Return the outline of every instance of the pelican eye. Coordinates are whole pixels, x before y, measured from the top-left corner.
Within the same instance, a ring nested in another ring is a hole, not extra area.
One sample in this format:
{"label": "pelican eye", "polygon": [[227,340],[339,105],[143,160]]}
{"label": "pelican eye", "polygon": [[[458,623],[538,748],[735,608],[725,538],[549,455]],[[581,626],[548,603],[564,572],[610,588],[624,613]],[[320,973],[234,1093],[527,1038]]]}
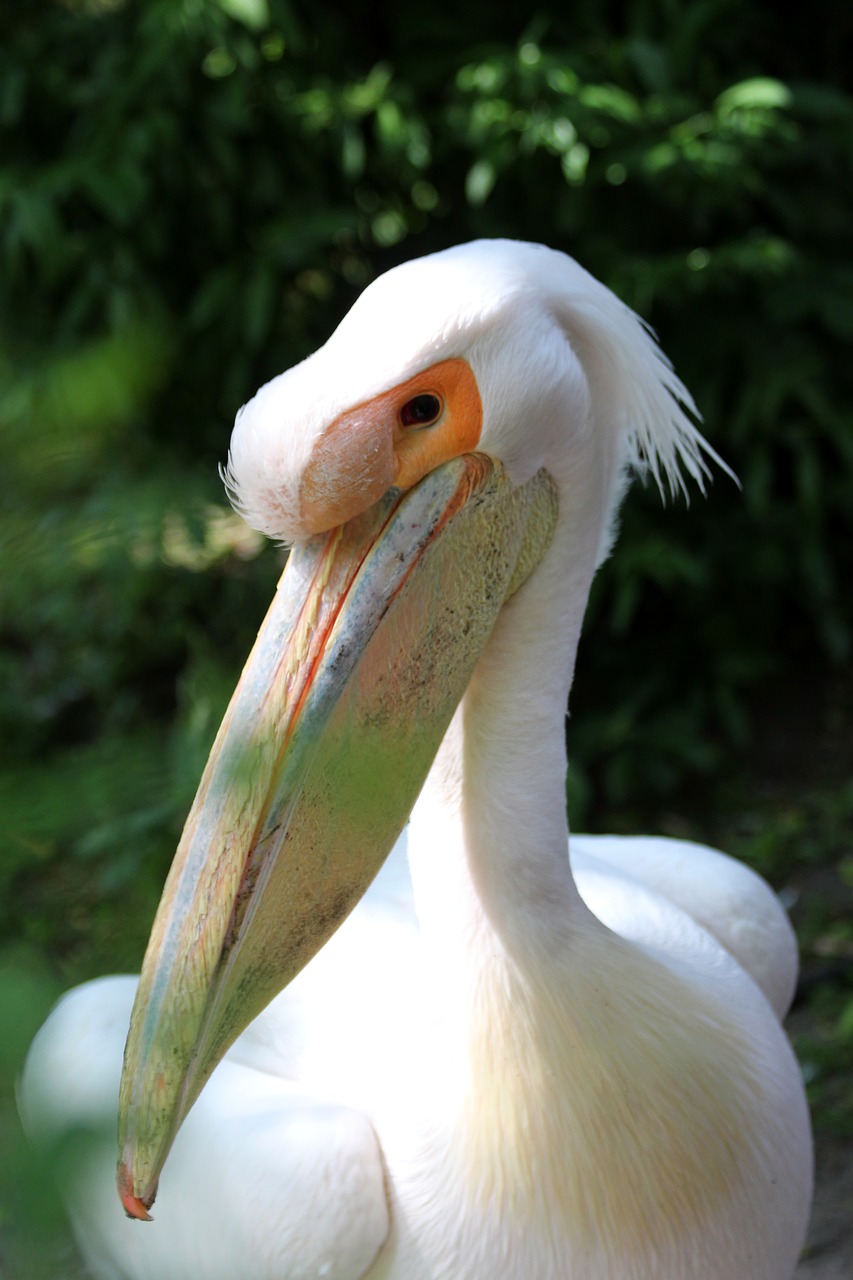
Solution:
{"label": "pelican eye", "polygon": [[430,393],[424,393],[416,396],[404,404],[400,411],[400,421],[403,426],[417,429],[431,426],[436,422],[443,412],[443,402],[437,395]]}

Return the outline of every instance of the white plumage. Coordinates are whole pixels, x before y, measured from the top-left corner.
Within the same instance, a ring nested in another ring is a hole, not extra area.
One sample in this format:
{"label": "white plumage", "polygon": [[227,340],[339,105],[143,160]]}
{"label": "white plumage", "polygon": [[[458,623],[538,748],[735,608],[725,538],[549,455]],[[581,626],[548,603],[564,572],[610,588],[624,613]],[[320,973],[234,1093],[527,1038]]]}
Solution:
{"label": "white plumage", "polygon": [[537,246],[485,241],[406,265],[373,284],[321,351],[262,390],[238,418],[229,461],[228,484],[252,524],[289,541],[313,531],[300,481],[332,423],[447,358],[467,361],[483,402],[478,451],[500,460],[516,486],[545,468],[556,486],[560,508],[553,539],[527,581],[502,607],[413,814],[409,842],[414,898],[399,847],[359,907],[312,962],[235,1044],[186,1120],[162,1175],[152,1226],[124,1221],[113,1187],[115,1106],[134,981],[110,978],[68,994],[34,1043],[22,1088],[22,1109],[33,1136],[45,1142],[80,1122],[109,1129],[66,1191],[76,1231],[95,1275],[133,1280],[293,1280],[316,1276],[355,1280],[790,1280],[805,1229],[812,1175],[808,1120],[797,1066],[780,1026],[796,976],[796,950],[784,912],[758,876],[713,850],[673,841],[572,837],[572,876],[566,857],[564,711],[589,584],[609,545],[627,463],[640,459],[657,479],[679,485],[679,465],[701,480],[704,442],[674,400],[687,395],[635,316],[568,258]]}

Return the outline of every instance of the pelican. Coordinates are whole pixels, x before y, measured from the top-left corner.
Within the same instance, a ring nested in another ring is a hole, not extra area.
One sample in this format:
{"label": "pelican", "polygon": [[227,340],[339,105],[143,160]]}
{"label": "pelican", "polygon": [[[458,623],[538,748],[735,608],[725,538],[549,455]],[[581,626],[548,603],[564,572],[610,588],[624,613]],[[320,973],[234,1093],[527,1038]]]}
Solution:
{"label": "pelican", "polygon": [[[396,267],[368,287],[321,350],[263,387],[237,417],[225,477],[234,504],[255,528],[293,546],[287,566],[217,737],[158,909],[140,979],[105,978],[68,993],[35,1039],[20,1091],[26,1127],[44,1145],[82,1126],[94,1134],[63,1186],[79,1242],[95,1277],[164,1280],[791,1280],[805,1231],[812,1178],[809,1122],[799,1071],[780,1023],[792,993],[797,957],[789,924],[771,889],[746,868],[712,849],[670,840],[573,837],[567,857],[565,714],[589,584],[609,551],[629,471],[640,469],[671,490],[702,479],[715,456],[690,419],[691,399],[641,320],[568,256],[538,245],[495,240],[471,243]],[[398,838],[411,812],[407,856]]]}

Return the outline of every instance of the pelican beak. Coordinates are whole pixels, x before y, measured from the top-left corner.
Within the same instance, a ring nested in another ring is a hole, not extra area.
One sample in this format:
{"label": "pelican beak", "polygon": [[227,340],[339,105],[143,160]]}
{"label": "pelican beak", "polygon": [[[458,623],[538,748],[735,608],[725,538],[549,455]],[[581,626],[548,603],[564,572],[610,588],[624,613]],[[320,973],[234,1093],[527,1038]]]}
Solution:
{"label": "pelican beak", "polygon": [[539,561],[552,536],[556,518],[556,491],[544,471],[518,488],[483,454],[467,454],[439,467],[403,496],[396,491],[333,532],[294,548],[211,752],[161,900],[144,961],[126,1047],[120,1099],[118,1188],[125,1209],[132,1217],[147,1218],[163,1165],[180,1125],[219,1060],[242,1031],[323,945],[365,891],[402,829],[501,607]]}

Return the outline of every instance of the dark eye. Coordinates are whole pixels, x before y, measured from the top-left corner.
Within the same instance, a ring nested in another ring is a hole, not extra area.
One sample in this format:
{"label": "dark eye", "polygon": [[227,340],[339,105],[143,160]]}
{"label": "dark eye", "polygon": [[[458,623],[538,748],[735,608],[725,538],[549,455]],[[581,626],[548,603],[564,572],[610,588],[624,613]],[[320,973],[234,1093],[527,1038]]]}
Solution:
{"label": "dark eye", "polygon": [[443,410],[443,404],[439,397],[430,393],[425,393],[417,396],[404,404],[400,411],[400,421],[403,426],[415,428],[421,428],[433,425],[440,417]]}

